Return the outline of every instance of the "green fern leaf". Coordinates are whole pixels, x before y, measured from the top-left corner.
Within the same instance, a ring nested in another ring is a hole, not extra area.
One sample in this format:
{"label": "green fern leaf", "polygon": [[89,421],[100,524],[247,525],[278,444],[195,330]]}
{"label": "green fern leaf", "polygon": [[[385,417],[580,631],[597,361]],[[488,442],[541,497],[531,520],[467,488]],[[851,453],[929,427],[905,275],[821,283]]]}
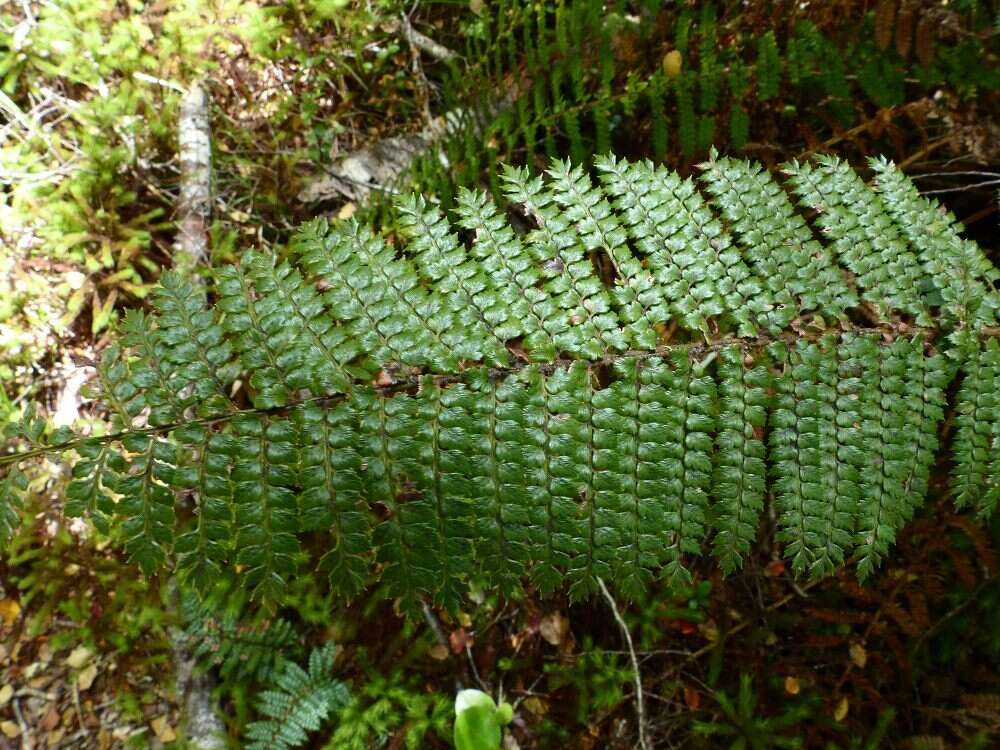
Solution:
{"label": "green fern leaf", "polygon": [[611,298],[569,226],[568,220],[561,215],[551,194],[545,190],[541,177],[532,178],[526,170],[504,167],[503,178],[504,192],[510,200],[522,206],[537,227],[528,235],[528,250],[540,266],[544,278],[543,287],[562,315],[553,334],[559,349],[592,359],[600,358],[608,350],[625,350],[627,344],[611,305]]}
{"label": "green fern leaf", "polygon": [[[181,582],[206,597],[219,579],[236,579],[249,595],[275,608],[318,538],[326,541],[319,565],[340,597],[354,596],[376,582],[409,613],[430,602],[457,610],[470,587],[484,582],[516,597],[527,579],[544,594],[564,587],[573,599],[591,595],[602,579],[635,597],[658,578],[687,582],[692,558],[710,547],[726,573],[751,556],[766,497],[774,497],[779,542],[795,573],[829,575],[855,555],[860,577],[873,574],[922,503],[940,450],[938,435],[959,368],[951,454],[953,496],[957,504],[989,516],[1000,499],[1000,344],[994,334],[997,272],[957,226],[886,162],[876,163],[875,191],[834,159],[790,167],[792,188],[825,238],[822,245],[776,181],[763,168],[712,154],[699,184],[647,163],[635,164],[610,156],[598,159],[599,188],[582,169],[556,160],[546,178],[507,168],[502,190],[529,225],[523,234],[483,192],[459,191],[454,217],[418,198],[401,203],[408,242],[395,248],[355,221],[309,223],[293,240],[288,260],[253,251],[219,272],[208,290],[169,275],[150,315],[131,314],[97,364],[103,403],[114,418],[113,434],[74,440],[45,435],[45,423],[28,416],[16,435],[30,450],[1,458],[0,538],[10,537],[23,491],[23,475],[8,468],[49,452],[77,452],[65,509],[121,534],[126,550],[148,576],[174,559]],[[892,325],[865,326],[858,295]],[[238,380],[254,406],[237,410]]]}
{"label": "green fern leaf", "polygon": [[978,245],[960,236],[955,217],[936,202],[921,196],[915,187],[893,163],[882,157],[868,161],[876,174],[876,190],[887,212],[904,238],[915,251],[931,283],[940,295],[943,308],[952,319],[951,324],[963,324],[975,328],[996,323],[1000,299],[992,285],[1000,276]]}
{"label": "green fern leaf", "polygon": [[286,750],[303,745],[308,740],[308,733],[319,729],[329,716],[347,705],[350,700],[350,694],[345,684],[334,677],[332,668],[334,652],[332,643],[311,652],[307,671],[291,661],[285,661],[274,675],[273,687],[258,693],[256,701],[256,711],[268,718],[248,724],[243,734],[248,739],[247,750]]}

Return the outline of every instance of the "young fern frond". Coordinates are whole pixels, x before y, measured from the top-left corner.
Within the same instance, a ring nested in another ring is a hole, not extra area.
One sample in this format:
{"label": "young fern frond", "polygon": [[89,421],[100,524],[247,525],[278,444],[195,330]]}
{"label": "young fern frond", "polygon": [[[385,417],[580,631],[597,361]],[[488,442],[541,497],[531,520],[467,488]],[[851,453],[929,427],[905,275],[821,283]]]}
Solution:
{"label": "young fern frond", "polygon": [[293,661],[284,661],[274,674],[271,687],[258,693],[255,706],[258,712],[267,718],[249,723],[244,732],[248,750],[288,750],[302,745],[307,741],[309,732],[318,730],[331,715],[348,705],[351,697],[347,686],[333,675],[334,648],[332,643],[312,651],[309,657],[308,672]]}
{"label": "young fern frond", "polygon": [[[527,580],[544,593],[565,586],[574,599],[592,594],[603,579],[636,596],[657,577],[688,581],[691,558],[711,549],[727,573],[751,556],[766,498],[774,496],[779,540],[796,573],[822,577],[854,558],[862,578],[875,570],[926,495],[951,382],[961,367],[951,446],[954,500],[989,516],[1000,498],[1000,348],[993,329],[996,272],[974,244],[959,237],[952,221],[919,196],[891,166],[881,163],[875,192],[832,159],[795,167],[790,185],[818,215],[798,215],[781,183],[760,167],[712,155],[698,184],[653,166],[607,157],[598,162],[599,181],[565,162],[553,163],[548,180],[508,168],[501,179],[512,212],[528,219],[521,233],[483,193],[460,192],[455,220],[421,199],[404,200],[410,241],[393,247],[356,222],[309,222],[292,243],[289,261],[255,252],[216,272],[213,309],[205,292],[170,274],[151,315],[128,315],[120,342],[105,349],[97,368],[117,433],[47,447],[37,423],[16,438],[32,447],[24,454],[1,458],[0,531],[9,536],[25,481],[10,465],[59,448],[77,452],[66,512],[91,517],[103,531],[120,524],[127,551],[147,574],[172,562],[184,583],[204,595],[219,578],[236,578],[251,595],[275,606],[318,538],[326,545],[319,564],[340,596],[351,597],[377,581],[410,612],[428,600],[457,609],[470,586],[485,583],[516,596]],[[868,319],[858,299],[878,311],[878,322],[867,327],[851,321]]]}
{"label": "young fern frond", "polygon": [[241,616],[241,611],[228,608],[222,611],[209,608],[194,594],[187,591],[181,600],[181,609],[184,621],[184,636],[191,653],[202,669],[217,668],[222,680],[239,683],[251,678],[264,685],[270,681],[285,657],[300,649],[301,644],[291,624],[282,618],[247,619]]}

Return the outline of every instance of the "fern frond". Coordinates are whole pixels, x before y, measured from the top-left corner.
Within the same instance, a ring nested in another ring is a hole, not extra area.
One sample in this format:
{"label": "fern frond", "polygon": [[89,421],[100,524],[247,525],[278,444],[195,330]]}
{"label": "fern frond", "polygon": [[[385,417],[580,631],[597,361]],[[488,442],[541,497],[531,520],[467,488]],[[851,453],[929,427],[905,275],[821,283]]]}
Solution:
{"label": "fern frond", "polygon": [[594,267],[555,204],[553,196],[545,190],[542,177],[533,177],[524,169],[504,167],[502,179],[504,191],[508,199],[522,206],[536,226],[528,236],[528,249],[540,266],[544,279],[543,288],[561,312],[567,328],[556,334],[557,345],[562,350],[593,359],[601,358],[607,350],[624,350],[628,346],[612,308],[609,292],[594,272]]}
{"label": "fern frond", "polygon": [[208,304],[204,288],[175,272],[165,272],[153,297],[154,308],[157,313],[153,338],[158,349],[157,358],[167,376],[167,384],[179,393],[185,388],[191,389],[198,416],[207,417],[228,413],[232,408],[228,398],[228,388],[240,371],[233,359],[232,342],[228,340],[213,311]]}
{"label": "fern frond", "polygon": [[468,257],[465,249],[440,211],[418,196],[411,196],[397,202],[402,227],[411,239],[407,248],[425,278],[433,282],[436,292],[443,296],[457,326],[468,325],[469,341],[481,342],[479,351],[471,351],[465,358],[500,366],[507,363],[509,358],[504,341],[517,335],[517,324],[509,321],[510,311],[481,265]]}
{"label": "fern frond", "polygon": [[232,465],[239,454],[239,445],[233,436],[219,433],[211,433],[200,424],[195,423],[184,426],[175,433],[187,455],[182,454],[172,481],[173,489],[195,491],[197,501],[194,519],[178,532],[174,546],[177,570],[182,581],[200,594],[205,595],[217,584],[226,568],[236,531],[234,513],[234,493],[231,479]]}
{"label": "fern frond", "polygon": [[778,96],[781,74],[781,61],[774,31],[770,30],[757,39],[757,61],[756,65],[758,96],[761,101],[766,101]]}
{"label": "fern frond", "polygon": [[217,273],[218,308],[225,314],[221,322],[230,336],[244,370],[252,374],[249,382],[255,407],[264,409],[284,406],[295,399],[297,391],[307,389],[310,384],[310,372],[304,361],[305,353],[296,346],[296,329],[287,325],[287,310],[282,306],[275,306],[274,300],[259,299],[250,273],[253,257],[250,253],[243,257],[240,263],[220,268]]}
{"label": "fern frond", "polygon": [[77,446],[76,451],[79,457],[72,467],[72,478],[66,488],[66,501],[64,512],[68,518],[88,516],[100,532],[107,533],[110,529],[110,520],[115,512],[115,503],[111,496],[111,488],[115,486],[116,476],[127,467],[125,460],[113,446],[102,440],[90,440]]}
{"label": "fern frond", "polygon": [[114,476],[110,489],[121,497],[115,508],[116,514],[120,519],[125,548],[133,562],[137,563],[145,575],[151,575],[165,563],[174,539],[174,496],[171,486],[177,460],[177,446],[158,437],[132,434],[125,437],[121,442],[128,455],[127,466],[123,472]]}
{"label": "fern frond", "polygon": [[818,343],[806,342],[797,344],[786,353],[774,351],[784,367],[775,380],[777,391],[772,415],[771,450],[775,476],[775,501],[779,516],[779,540],[786,543],[785,556],[791,559],[793,571],[818,577],[832,573],[842,564],[852,548],[860,480],[858,445],[861,441],[859,404],[860,379],[856,371],[872,365],[870,352],[855,351],[867,339],[859,338],[838,347],[836,341],[826,338]]}
{"label": "fern frond", "polygon": [[552,177],[551,188],[555,202],[563,208],[563,214],[575,229],[579,242],[587,253],[604,253],[611,264],[616,281],[611,291],[614,307],[623,325],[627,341],[635,348],[652,348],[656,342],[654,326],[667,320],[669,316],[665,304],[667,297],[663,288],[632,255],[627,245],[625,232],[607,200],[580,167],[572,167],[569,161],[554,160],[547,173]]}
{"label": "fern frond", "polygon": [[351,699],[347,686],[333,676],[334,644],[328,644],[311,652],[307,671],[292,661],[285,661],[274,675],[272,687],[259,693],[256,700],[256,710],[267,719],[252,722],[245,728],[244,736],[250,741],[247,745],[248,750],[287,750],[304,744],[308,738],[308,733],[319,729],[329,716],[347,705]]}
{"label": "fern frond", "polygon": [[428,365],[439,371],[452,371],[463,356],[473,358],[477,351],[469,336],[467,327],[446,308],[442,299],[431,295],[421,286],[415,270],[407,263],[395,257],[395,252],[382,240],[354,221],[347,221],[332,232],[324,221],[314,221],[305,226],[292,247],[306,271],[324,286],[323,300],[328,310],[335,311],[340,325],[345,329],[347,345],[357,347],[359,357],[367,354],[378,368],[399,365],[415,367]]}
{"label": "fern frond", "polygon": [[126,313],[121,328],[121,344],[130,348],[136,355],[130,369],[128,384],[119,385],[119,398],[127,397],[127,389],[134,389],[133,397],[139,409],[129,409],[137,413],[145,407],[149,408],[148,423],[155,426],[178,423],[196,399],[190,379],[183,376],[171,362],[171,350],[161,343],[151,320],[140,310],[131,310]]}
{"label": "fern frond", "polygon": [[296,493],[298,460],[295,431],[289,421],[264,415],[243,414],[232,420],[233,434],[238,446],[238,455],[231,474],[235,507],[235,563],[244,568],[243,575],[246,587],[255,597],[267,602],[278,602],[289,578],[295,573],[299,543],[296,535],[299,529]]}
{"label": "fern frond", "polygon": [[366,467],[357,443],[357,430],[352,410],[345,405],[340,408],[324,409],[313,403],[296,409],[292,415],[299,451],[299,524],[306,530],[329,530],[328,548],[320,561],[320,568],[327,572],[332,587],[348,599],[363,589],[371,562],[370,558],[372,525],[368,507],[364,476]]}
{"label": "fern frond", "polygon": [[522,338],[525,350],[541,361],[550,361],[556,354],[554,338],[564,333],[569,324],[557,315],[557,309],[544,289],[538,289],[540,274],[522,244],[496,206],[484,193],[463,189],[459,192],[456,212],[462,227],[476,234],[470,252],[476,263],[482,267],[498,300],[498,307],[506,311],[506,320],[497,326],[497,335],[504,340]]}
{"label": "fern frond", "polygon": [[1000,445],[1000,400],[997,393],[1000,388],[1000,343],[992,337],[985,345],[967,353],[962,366],[962,382],[955,409],[956,433],[953,444],[954,464],[952,480],[954,500],[957,509],[972,506],[980,515],[989,516],[995,511],[1000,493],[1000,461],[996,458]]}
{"label": "fern frond", "polygon": [[27,491],[28,483],[26,476],[17,465],[12,465],[0,480],[0,552],[2,552],[13,536],[20,523],[20,517],[19,512],[23,506],[22,496]]}
{"label": "fern frond", "polygon": [[286,262],[279,263],[273,254],[251,252],[246,255],[246,262],[258,300],[257,305],[266,321],[269,316],[280,316],[282,330],[288,329],[294,331],[295,337],[282,342],[282,353],[292,350],[302,353],[300,365],[307,373],[309,390],[316,395],[324,395],[347,392],[353,379],[370,376],[370,372],[350,365],[360,352],[349,336],[328,310],[315,286],[306,282],[299,271]]}
{"label": "fern frond", "polygon": [[[954,423],[952,490],[957,504],[989,516],[1000,497],[1000,346],[993,330],[996,269],[888,165],[879,163],[876,193],[834,160],[794,167],[791,183],[834,248],[818,243],[777,182],[762,167],[712,155],[698,184],[662,169],[609,157],[599,160],[600,187],[579,168],[555,161],[548,179],[507,168],[502,189],[531,226],[522,236],[486,194],[460,191],[455,219],[420,199],[404,202],[409,243],[396,249],[356,222],[312,222],[293,240],[290,260],[254,252],[216,274],[213,310],[204,291],[170,277],[152,315],[129,315],[122,340],[106,349],[96,367],[116,433],[48,444],[36,419],[20,435],[31,449],[0,460],[4,468],[52,451],[77,451],[66,512],[87,515],[105,532],[117,522],[129,553],[148,575],[174,556],[181,581],[205,595],[219,578],[236,578],[253,597],[275,607],[317,538],[328,545],[319,564],[337,593],[349,598],[376,581],[410,613],[429,600],[453,610],[479,580],[517,596],[526,578],[545,594],[565,585],[572,598],[587,596],[605,579],[634,597],[658,577],[688,581],[691,559],[710,547],[727,573],[751,554],[765,496],[774,493],[779,540],[796,573],[825,576],[856,554],[861,577],[872,573],[924,500],[954,377],[961,366]],[[9,535],[25,487],[20,474],[6,470],[0,502],[0,535]],[[858,325],[858,291],[888,319],[886,325]],[[254,405],[240,411],[229,397],[239,378]],[[887,318],[900,312],[938,325],[923,328]]]}
{"label": "fern frond", "polygon": [[449,499],[464,508],[464,498],[471,499],[469,510],[474,526],[462,528],[462,533],[475,539],[474,552],[480,568],[494,586],[509,594],[516,592],[525,573],[529,557],[530,501],[526,490],[531,484],[526,474],[537,467],[537,447],[527,444],[525,427],[531,416],[516,400],[519,394],[514,382],[500,382],[484,373],[473,373],[467,380],[441,392],[439,455],[440,488]]}

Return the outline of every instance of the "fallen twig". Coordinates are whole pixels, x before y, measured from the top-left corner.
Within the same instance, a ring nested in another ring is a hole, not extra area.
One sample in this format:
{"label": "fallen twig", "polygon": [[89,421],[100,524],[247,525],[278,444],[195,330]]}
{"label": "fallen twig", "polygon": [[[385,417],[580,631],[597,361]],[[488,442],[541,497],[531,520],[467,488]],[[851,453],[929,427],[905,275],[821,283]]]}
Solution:
{"label": "fallen twig", "polygon": [[645,750],[649,748],[646,737],[645,722],[644,697],[640,670],[630,631],[620,614],[615,601],[601,578],[596,578],[602,593],[607,601],[626,641],[633,669],[636,694],[636,706],[639,740],[639,746]]}
{"label": "fallen twig", "polygon": [[15,716],[20,732],[22,750],[33,750],[33,742],[30,730],[22,714],[19,700],[14,697],[12,704]]}
{"label": "fallen twig", "polygon": [[446,62],[458,59],[459,55],[447,47],[437,42],[431,38],[414,29],[406,14],[401,14],[401,19],[398,28],[404,38],[411,46],[420,50],[439,61]]}

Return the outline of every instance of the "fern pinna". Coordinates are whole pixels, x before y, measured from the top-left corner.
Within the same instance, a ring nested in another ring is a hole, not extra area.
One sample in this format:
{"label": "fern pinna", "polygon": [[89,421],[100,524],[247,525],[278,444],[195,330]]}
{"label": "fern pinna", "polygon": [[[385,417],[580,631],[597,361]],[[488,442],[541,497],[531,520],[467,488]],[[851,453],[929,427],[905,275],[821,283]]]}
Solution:
{"label": "fern pinna", "polygon": [[0,523],[8,531],[25,484],[15,462],[60,448],[77,453],[66,511],[119,527],[126,549],[147,574],[170,563],[196,591],[232,574],[256,597],[275,603],[306,556],[302,538],[326,537],[320,566],[340,593],[349,597],[379,578],[388,594],[413,607],[424,596],[454,607],[474,579],[511,593],[528,581],[545,593],[563,585],[576,597],[591,594],[602,578],[635,595],[658,576],[687,580],[691,558],[710,549],[728,573],[751,554],[765,504],[773,503],[779,540],[795,572],[820,577],[855,559],[861,577],[876,569],[928,490],[949,391],[956,393],[950,444],[954,499],[986,516],[996,507],[1000,479],[996,270],[942,207],[923,198],[890,162],[874,161],[872,186],[833,157],[785,167],[786,183],[757,165],[712,155],[697,180],[610,156],[598,160],[594,175],[554,160],[546,178],[507,168],[500,183],[510,205],[503,209],[481,192],[463,191],[450,217],[419,196],[401,199],[402,235],[391,243],[354,221],[308,223],[282,257],[255,252],[216,272],[208,289],[168,273],[154,296],[152,314],[131,313],[97,367],[115,433],[101,438],[46,437],[35,419],[20,428],[30,450],[0,459],[7,469]]}

